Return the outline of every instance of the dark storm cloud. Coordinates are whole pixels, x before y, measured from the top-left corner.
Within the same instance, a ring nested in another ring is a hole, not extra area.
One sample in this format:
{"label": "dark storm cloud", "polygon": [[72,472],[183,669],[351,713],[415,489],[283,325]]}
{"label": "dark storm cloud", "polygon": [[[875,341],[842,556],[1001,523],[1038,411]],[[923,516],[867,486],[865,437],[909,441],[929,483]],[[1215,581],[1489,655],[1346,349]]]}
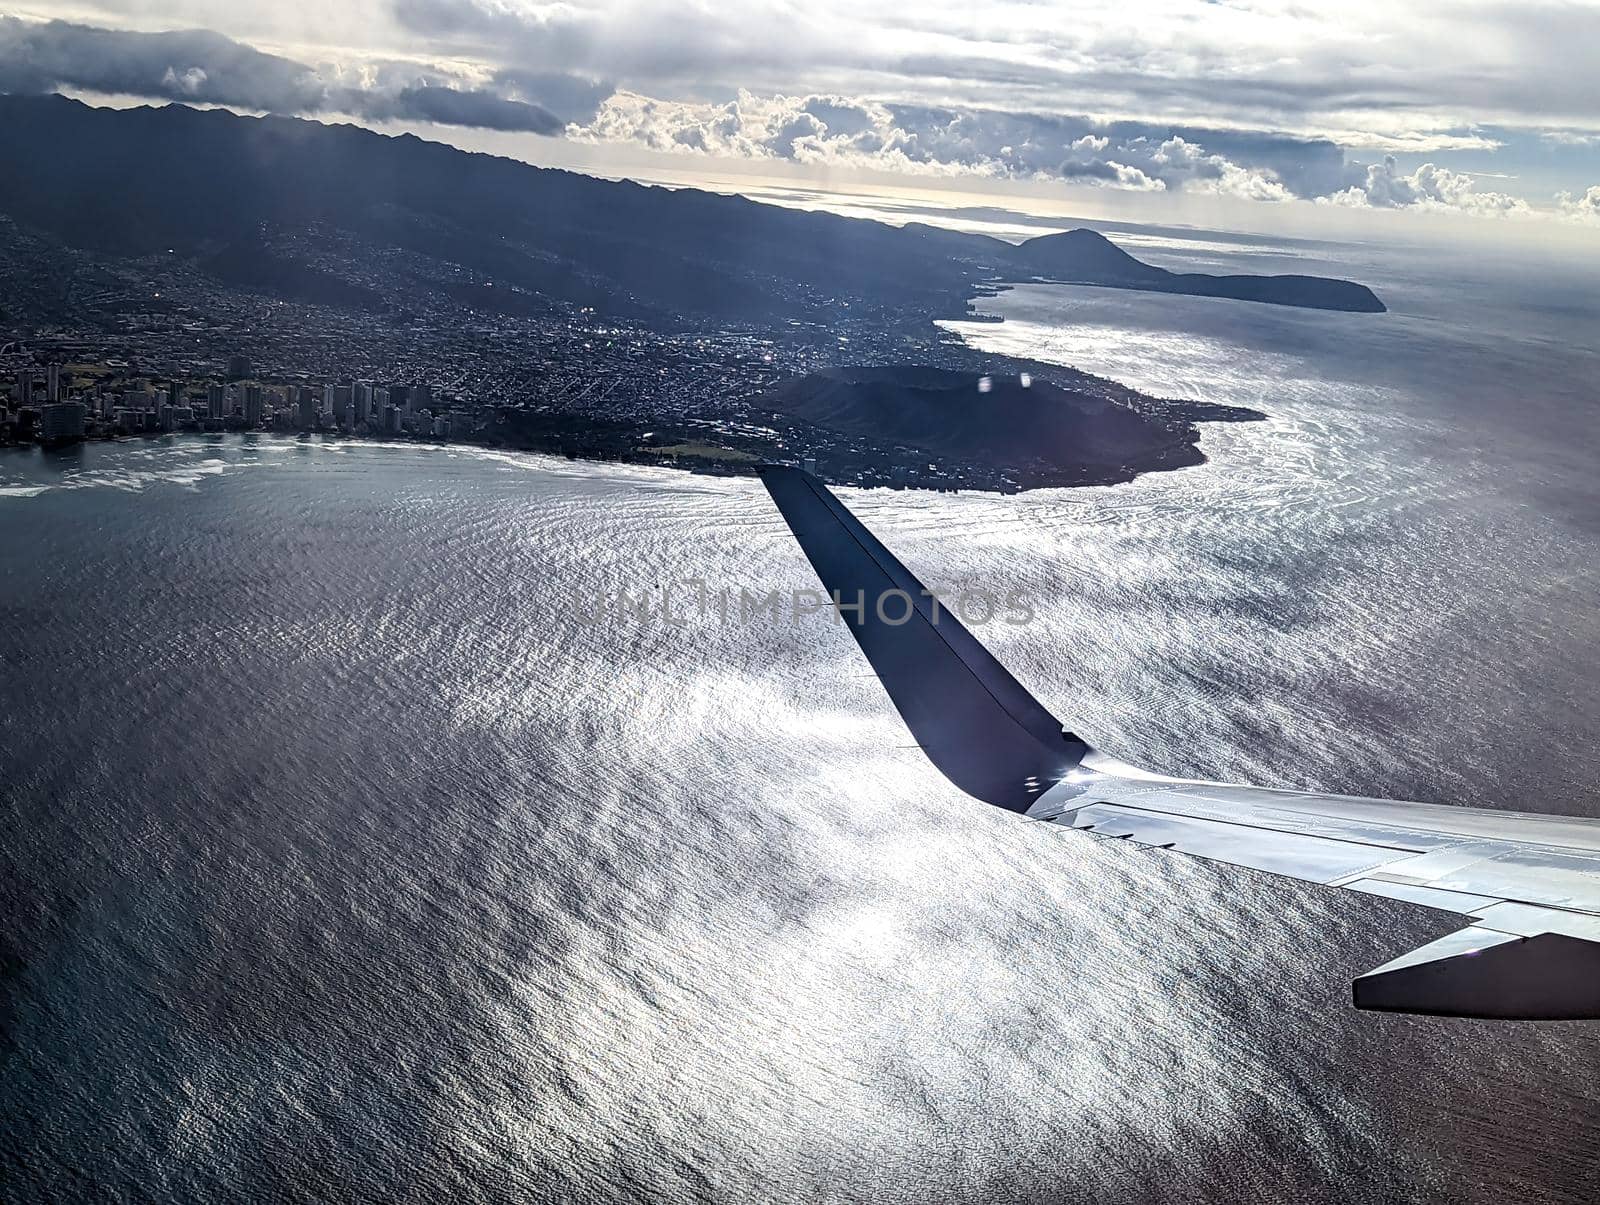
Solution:
{"label": "dark storm cloud", "polygon": [[0,88],[12,92],[48,91],[63,86],[108,92],[300,112],[323,110],[328,104],[328,86],[308,67],[202,30],[149,33],[107,30],[55,21],[42,24],[0,17]]}
{"label": "dark storm cloud", "polygon": [[508,100],[488,92],[422,84],[401,89],[392,101],[394,116],[439,124],[465,126],[507,131],[524,131],[547,135],[562,133],[566,123],[544,108],[520,101]]}
{"label": "dark storm cloud", "polygon": [[[440,71],[399,64],[381,64],[354,83],[287,58],[269,54],[217,34],[201,30],[148,33],[108,30],[57,21],[38,23],[0,17],[0,92],[45,92],[65,88],[295,114],[341,113],[377,121],[398,119],[551,135],[561,134],[567,121],[530,96],[503,96],[497,92],[465,86]],[[567,93],[579,120],[599,102],[586,100],[600,84],[574,78]],[[542,82],[545,93],[558,93],[561,76],[546,76]]]}
{"label": "dark storm cloud", "polygon": [[1057,169],[1059,175],[1065,179],[1096,179],[1110,182],[1118,180],[1117,164],[1102,160],[1065,161]]}

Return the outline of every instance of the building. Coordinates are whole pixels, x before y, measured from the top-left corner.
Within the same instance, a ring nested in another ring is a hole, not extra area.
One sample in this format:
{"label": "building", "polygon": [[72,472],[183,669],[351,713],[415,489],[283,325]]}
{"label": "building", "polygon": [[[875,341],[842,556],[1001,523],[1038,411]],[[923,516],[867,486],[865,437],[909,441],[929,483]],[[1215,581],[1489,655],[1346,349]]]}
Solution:
{"label": "building", "polygon": [[61,401],[61,380],[60,365],[53,362],[47,366],[47,400],[52,403]]}
{"label": "building", "polygon": [[222,419],[226,413],[226,388],[220,384],[211,384],[207,386],[208,416],[213,419]]}
{"label": "building", "polygon": [[244,417],[246,424],[253,427],[260,425],[263,415],[263,390],[259,384],[251,384],[244,387]]}
{"label": "building", "polygon": [[351,425],[351,412],[353,400],[353,387],[349,385],[341,385],[333,388],[331,410],[335,423],[341,427],[347,427]]}
{"label": "building", "polygon": [[31,370],[24,370],[19,376],[17,390],[16,390],[19,407],[27,407],[32,405],[33,399],[33,388],[34,382]]}
{"label": "building", "polygon": [[383,431],[388,434],[399,434],[401,427],[401,410],[392,403],[383,407]]}
{"label": "building", "polygon": [[48,445],[57,445],[81,441],[84,437],[86,406],[77,402],[58,402],[44,405],[40,410],[39,427],[40,441]]}
{"label": "building", "polygon": [[302,386],[299,390],[297,427],[302,430],[313,430],[317,428],[318,424],[317,399],[315,391],[309,387]]}
{"label": "building", "polygon": [[236,354],[229,357],[227,363],[226,376],[232,380],[240,380],[253,376],[251,361],[248,357]]}
{"label": "building", "polygon": [[373,393],[372,383],[367,381],[359,381],[354,384],[353,395],[353,424],[359,426],[367,423],[372,413]]}

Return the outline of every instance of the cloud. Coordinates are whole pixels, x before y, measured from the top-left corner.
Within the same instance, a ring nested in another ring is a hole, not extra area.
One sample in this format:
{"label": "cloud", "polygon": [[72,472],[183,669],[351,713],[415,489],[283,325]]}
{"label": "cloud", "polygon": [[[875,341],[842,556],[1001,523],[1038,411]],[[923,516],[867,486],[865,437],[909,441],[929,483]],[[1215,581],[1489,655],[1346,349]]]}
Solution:
{"label": "cloud", "polygon": [[1111,160],[1089,160],[1065,161],[1059,169],[1059,174],[1063,180],[1078,182],[1099,183],[1122,189],[1136,191],[1166,191],[1165,181],[1151,177],[1138,168]]}
{"label": "cloud", "polygon": [[1472,131],[1484,124],[1538,129],[1559,122],[1587,132],[1600,131],[1600,82],[1589,61],[1600,34],[1600,6],[1587,0],[1441,0],[1433,5],[1398,5],[1389,0],[1349,0],[1333,9],[1292,0],[1238,0],[1197,6],[1192,0],[1089,0],[1073,6],[1070,21],[1036,0],[927,0],[908,9],[900,0],[748,0],[736,6],[698,0],[588,0],[582,5],[531,0],[391,0],[398,29],[441,55],[474,55],[548,69],[602,74],[639,93],[683,100],[730,96],[736,87],[765,94],[829,91],[913,103],[1014,111],[1094,111],[1101,117],[1136,116],[1152,123],[1286,130],[1369,150],[1444,149],[1444,143],[1482,142]]}
{"label": "cloud", "polygon": [[554,135],[564,132],[566,123],[541,106],[505,99],[490,92],[424,84],[401,88],[391,99],[375,97],[365,102],[368,114],[440,124]]}
{"label": "cloud", "polygon": [[587,123],[594,118],[601,103],[615,91],[615,85],[608,80],[578,75],[513,67],[497,70],[492,77],[494,88],[509,98],[540,107],[552,113],[564,123]]}
{"label": "cloud", "polygon": [[1394,156],[1386,156],[1382,162],[1368,166],[1363,180],[1332,195],[1329,200],[1340,205],[1392,209],[1401,208],[1446,209],[1486,216],[1527,216],[1533,211],[1526,201],[1503,193],[1477,191],[1474,177],[1426,162],[1410,174],[1399,173]]}
{"label": "cloud", "polygon": [[[466,78],[423,66],[378,62],[347,71],[329,65],[318,69],[203,30],[148,33],[103,29],[57,21],[35,22],[0,16],[0,92],[46,92],[65,88],[291,114],[345,114],[374,121],[409,120],[554,135],[564,131],[566,122],[541,104],[473,86]],[[568,95],[575,98],[600,85],[577,79]],[[507,80],[505,90],[518,93],[527,83]],[[572,110],[581,117],[594,108],[575,102]],[[554,81],[545,79],[545,91],[557,91]]]}
{"label": "cloud", "polygon": [[1600,185],[1589,186],[1581,196],[1574,197],[1570,192],[1560,192],[1555,197],[1557,210],[1562,216],[1575,221],[1600,223]]}
{"label": "cloud", "polygon": [[1319,174],[1311,165],[1332,150],[1341,167],[1329,180],[1343,184],[1348,177],[1337,149],[1264,135],[1251,142],[1236,134],[1218,136],[1242,149],[1246,163],[1201,144],[1194,130],[1186,136],[1136,123],[1117,123],[1099,132],[1088,118],[883,104],[833,95],[759,96],[746,91],[722,104],[667,101],[621,90],[605,100],[591,124],[569,131],[571,137],[598,143],[630,143],[661,151],[694,153],[926,175],[1055,180],[1140,191],[1190,190],[1257,200],[1289,200],[1296,194],[1279,174],[1299,150],[1306,159],[1293,174],[1308,179]]}
{"label": "cloud", "polygon": [[[890,0],[753,0],[738,6],[675,0],[353,0],[339,6],[269,5],[249,0],[167,0],[163,11],[284,46],[327,46],[305,62],[203,29],[142,33],[0,17],[0,90],[105,92],[303,115],[344,115],[370,122],[413,121],[552,135],[678,154],[780,160],[811,167],[1012,180],[1051,180],[1116,189],[1213,195],[1268,202],[1311,198],[1361,206],[1520,215],[1528,205],[1434,161],[1406,174],[1374,155],[1398,155],[1409,164],[1462,150],[1500,151],[1526,180],[1528,147],[1537,146],[1548,190],[1593,178],[1557,161],[1600,143],[1600,76],[1563,70],[1588,32],[1600,33],[1600,9],[1526,0],[1563,32],[1554,42],[1501,0],[1474,0],[1445,23],[1378,0],[1348,0],[1336,17],[1292,0],[1239,0],[1197,7],[1189,0],[1089,0],[1067,24],[1031,0],[997,0],[977,11],[967,0],[928,0],[911,11]],[[147,0],[83,0],[89,8],[137,22],[148,20]],[[1524,121],[1521,130],[1478,123],[1494,113]]]}
{"label": "cloud", "polygon": [[1600,147],[1600,133],[1587,133],[1565,130],[1549,130],[1541,132],[1540,139],[1545,143],[1560,147]]}
{"label": "cloud", "polygon": [[65,86],[99,91],[297,112],[319,111],[328,105],[328,85],[306,66],[202,30],[151,34],[101,29],[56,21],[38,23],[0,16],[0,88],[13,92],[44,92]]}
{"label": "cloud", "polygon": [[1245,168],[1178,135],[1161,143],[1151,158],[1165,173],[1163,179],[1174,180],[1191,190],[1254,200],[1285,201],[1293,196],[1272,171],[1258,168]]}

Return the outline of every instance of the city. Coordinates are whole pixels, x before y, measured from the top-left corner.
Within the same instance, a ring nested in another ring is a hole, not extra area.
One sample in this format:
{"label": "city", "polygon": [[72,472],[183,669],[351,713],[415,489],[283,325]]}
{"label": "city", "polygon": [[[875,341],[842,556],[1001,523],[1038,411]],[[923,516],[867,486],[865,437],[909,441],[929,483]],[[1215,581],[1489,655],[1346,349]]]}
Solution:
{"label": "city", "polygon": [[[842,298],[834,322],[813,322],[800,305],[788,321],[606,313],[497,283],[486,274],[385,249],[361,248],[326,231],[272,235],[268,252],[290,267],[276,290],[219,279],[217,266],[181,256],[110,257],[59,244],[0,219],[0,445],[46,445],[191,432],[268,432],[284,435],[462,442],[587,459],[666,465],[709,474],[744,474],[762,460],[813,461],[834,481],[866,486],[970,488],[1010,492],[1031,486],[1127,479],[1140,471],[1191,462],[1197,421],[1238,417],[1226,408],[1157,399],[1072,369],[977,353],[922,313],[857,295]],[[837,364],[914,364],[951,370],[1042,373],[1077,390],[1136,410],[1171,431],[1156,459],[1090,470],[1056,464],[999,466],[826,428],[784,412],[771,396],[784,383]],[[27,325],[3,319],[28,314]]]}

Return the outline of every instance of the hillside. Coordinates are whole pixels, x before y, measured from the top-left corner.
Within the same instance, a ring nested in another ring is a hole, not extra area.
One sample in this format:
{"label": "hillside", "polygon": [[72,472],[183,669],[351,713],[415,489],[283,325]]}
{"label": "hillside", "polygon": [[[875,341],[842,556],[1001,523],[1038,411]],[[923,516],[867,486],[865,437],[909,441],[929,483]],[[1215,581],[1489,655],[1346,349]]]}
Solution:
{"label": "hillside", "polygon": [[1176,273],[1138,261],[1096,232],[1080,229],[1028,239],[1013,250],[1009,261],[1020,272],[1053,280],[1140,290],[1217,297],[1300,307],[1357,312],[1386,312],[1386,306],[1367,286],[1344,280],[1300,275],[1253,276],[1243,275],[1218,276],[1196,273]]}
{"label": "hillside", "polygon": [[[749,322],[826,321],[846,302],[911,318],[958,315],[975,289],[987,281],[1041,278],[1350,310],[1382,310],[1382,303],[1360,284],[1306,277],[1216,277],[1176,274],[1143,264],[1092,231],[1079,230],[1014,245],[984,236],[805,212],[697,191],[607,181],[367,129],[181,107],[102,109],[57,96],[0,96],[0,157],[14,169],[0,174],[0,214],[80,248],[125,258],[170,252],[211,263],[228,283],[272,294],[287,288],[373,305],[357,278],[366,252],[346,255],[344,291],[332,279],[295,283],[281,252],[256,254],[264,236],[327,237],[398,252],[450,270],[418,272],[427,283],[466,305],[528,309],[551,303],[638,318],[698,317]],[[339,275],[320,244],[304,261],[324,275]]]}
{"label": "hillside", "polygon": [[[755,404],[826,430],[884,446],[913,450],[926,458],[968,462],[1036,485],[1125,480],[1142,470],[1201,463],[1196,427],[1187,422],[1161,418],[1119,402],[1104,389],[1072,389],[1025,374],[984,374],[915,366],[850,366],[824,369],[787,382],[758,399]],[[1249,412],[1204,417],[1255,417]],[[1108,385],[1086,377],[1087,387]]]}

